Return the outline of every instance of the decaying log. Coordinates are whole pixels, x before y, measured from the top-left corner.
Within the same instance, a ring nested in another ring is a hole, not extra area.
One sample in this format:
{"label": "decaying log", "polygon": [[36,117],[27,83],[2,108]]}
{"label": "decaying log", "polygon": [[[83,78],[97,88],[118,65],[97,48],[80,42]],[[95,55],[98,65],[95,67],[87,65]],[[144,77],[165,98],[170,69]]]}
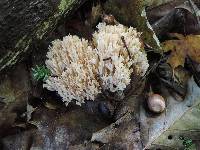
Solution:
{"label": "decaying log", "polygon": [[26,53],[30,50],[30,46],[33,41],[42,39],[46,34],[53,30],[56,25],[60,19],[64,16],[68,16],[78,8],[82,4],[87,0],[25,0],[27,1],[21,0],[1,0],[0,3],[0,72],[6,68],[14,65],[18,61],[22,59],[25,53]]}

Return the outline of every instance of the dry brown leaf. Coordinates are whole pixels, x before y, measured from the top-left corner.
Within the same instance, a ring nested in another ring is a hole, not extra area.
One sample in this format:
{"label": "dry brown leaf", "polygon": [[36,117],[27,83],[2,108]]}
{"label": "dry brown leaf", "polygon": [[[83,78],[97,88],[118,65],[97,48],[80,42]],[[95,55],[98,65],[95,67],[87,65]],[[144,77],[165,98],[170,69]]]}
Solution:
{"label": "dry brown leaf", "polygon": [[195,61],[198,63],[200,63],[200,35],[189,35],[185,37],[179,34],[173,34],[179,39],[177,40],[170,40],[162,43],[163,45],[164,52],[172,51],[170,56],[168,60],[168,62],[172,67],[174,69],[179,66],[184,66],[185,59],[187,55],[194,61]]}

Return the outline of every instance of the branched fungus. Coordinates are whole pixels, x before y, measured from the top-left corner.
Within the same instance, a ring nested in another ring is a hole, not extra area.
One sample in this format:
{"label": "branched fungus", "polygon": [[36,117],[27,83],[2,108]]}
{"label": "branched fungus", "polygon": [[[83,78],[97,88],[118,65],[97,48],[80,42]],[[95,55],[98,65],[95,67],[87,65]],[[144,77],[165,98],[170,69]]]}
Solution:
{"label": "branched fungus", "polygon": [[64,102],[66,102],[66,106],[71,100],[75,99],[78,105],[84,102],[84,99],[88,99],[94,100],[96,95],[100,92],[99,84],[95,78],[97,66],[96,63],[98,57],[94,50],[89,45],[87,40],[81,39],[79,37],[70,35],[65,37],[61,40],[57,40],[52,43],[52,47],[50,47],[47,56],[48,60],[46,62],[47,67],[51,70],[52,74],[46,81],[45,85],[43,86],[52,91],[57,91],[60,96],[62,97]]}
{"label": "branched fungus", "polygon": [[143,51],[142,44],[140,41],[140,34],[132,27],[128,28],[120,24],[116,25],[106,25],[105,23],[101,23],[97,26],[98,30],[93,34],[93,41],[89,42],[76,36],[69,35],[60,40],[53,41],[52,45],[49,49],[47,56],[46,65],[51,71],[51,75],[45,82],[44,87],[52,91],[57,91],[62,98],[66,105],[74,99],[79,106],[85,99],[90,100],[94,100],[97,95],[103,90],[107,90],[111,92],[123,91],[130,82],[131,80],[131,74],[135,74],[138,76],[143,76],[148,68],[148,62],[145,51]]}
{"label": "branched fungus", "polygon": [[[130,82],[131,78],[130,79],[131,73],[136,74],[140,76],[144,75],[148,67],[148,62],[145,54],[142,50],[142,44],[139,38],[140,34],[132,27],[128,28],[120,24],[118,25],[107,25],[104,23],[100,23],[97,27],[98,31],[93,34],[93,39],[99,59],[98,67],[98,71],[102,78],[103,82],[103,88],[107,89],[112,92],[123,91]],[[111,58],[107,60],[107,58]]]}

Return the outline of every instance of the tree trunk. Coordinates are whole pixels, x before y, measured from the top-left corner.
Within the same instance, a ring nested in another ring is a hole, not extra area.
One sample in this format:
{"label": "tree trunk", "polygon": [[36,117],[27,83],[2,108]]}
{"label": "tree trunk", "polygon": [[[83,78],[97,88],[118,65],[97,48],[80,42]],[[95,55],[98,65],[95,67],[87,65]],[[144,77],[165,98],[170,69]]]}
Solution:
{"label": "tree trunk", "polygon": [[77,9],[77,8],[87,0],[0,0],[0,72],[6,68],[12,66],[18,61],[22,59],[25,53],[29,51],[29,47],[34,40],[39,40],[43,38],[45,34],[49,33],[55,27],[58,22],[63,16],[67,16]]}

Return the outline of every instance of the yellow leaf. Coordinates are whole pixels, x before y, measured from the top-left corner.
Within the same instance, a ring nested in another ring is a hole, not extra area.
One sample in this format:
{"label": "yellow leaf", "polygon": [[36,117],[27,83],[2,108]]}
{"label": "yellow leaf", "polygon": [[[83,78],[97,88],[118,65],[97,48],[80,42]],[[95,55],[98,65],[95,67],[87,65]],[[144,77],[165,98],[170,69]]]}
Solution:
{"label": "yellow leaf", "polygon": [[168,60],[168,62],[172,67],[174,69],[179,66],[184,66],[186,56],[189,56],[192,60],[198,62],[196,63],[200,63],[200,35],[189,35],[185,37],[179,34],[173,34],[180,40],[170,40],[162,43],[163,48],[164,52],[167,52],[171,50],[171,52],[170,56]]}

